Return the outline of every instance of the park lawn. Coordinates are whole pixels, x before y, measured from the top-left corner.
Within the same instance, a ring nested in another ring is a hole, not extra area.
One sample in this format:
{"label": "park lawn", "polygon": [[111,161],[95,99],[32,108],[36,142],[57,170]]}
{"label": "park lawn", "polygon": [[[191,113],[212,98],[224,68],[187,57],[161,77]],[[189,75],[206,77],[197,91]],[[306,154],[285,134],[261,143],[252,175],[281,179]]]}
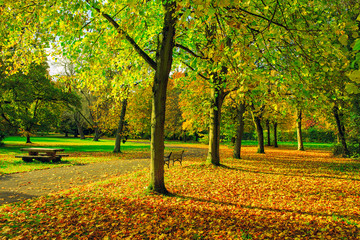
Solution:
{"label": "park lawn", "polygon": [[49,196],[0,207],[0,236],[7,238],[27,239],[36,237],[48,239],[114,239],[118,238],[137,239],[360,239],[360,178],[359,173],[360,163],[354,159],[333,158],[329,152],[316,150],[302,152],[286,149],[266,148],[266,154],[256,154],[256,147],[244,147],[242,160],[231,159],[232,150],[223,148],[221,152],[222,166],[216,167],[204,164],[204,158],[186,157],[182,167],[178,164],[165,170],[167,188],[174,195],[168,196],[150,194],[145,191],[148,181],[148,170],[139,171],[119,177],[53,194]]}
{"label": "park lawn", "polygon": [[[112,153],[114,146],[114,139],[102,139],[97,142],[92,141],[90,138],[83,140],[76,138],[52,137],[31,137],[33,144],[25,144],[26,140],[25,137],[9,137],[4,140],[5,145],[0,147],[0,174],[7,174],[11,173],[33,171],[33,170],[59,167],[73,165],[85,164],[89,163],[122,159],[147,158],[149,157],[150,144],[129,141],[121,145],[122,153]],[[64,153],[69,154],[69,157],[64,157],[60,163],[44,163],[37,161],[29,163],[24,162],[21,158],[15,158],[15,155],[23,155],[28,153],[22,152],[19,149],[28,147],[39,147],[62,148],[66,149]]]}

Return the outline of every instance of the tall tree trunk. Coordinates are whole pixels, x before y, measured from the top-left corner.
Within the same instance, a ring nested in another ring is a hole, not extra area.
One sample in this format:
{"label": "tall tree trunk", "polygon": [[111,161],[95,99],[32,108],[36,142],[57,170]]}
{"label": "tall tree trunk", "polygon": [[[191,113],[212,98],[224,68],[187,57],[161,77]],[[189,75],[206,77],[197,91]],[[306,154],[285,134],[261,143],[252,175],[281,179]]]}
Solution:
{"label": "tall tree trunk", "polygon": [[113,152],[116,153],[120,153],[121,151],[121,144],[123,129],[126,112],[127,106],[127,98],[125,98],[124,100],[123,98],[122,104],[120,118],[118,123],[118,127],[116,133],[116,137],[115,144]]}
{"label": "tall tree trunk", "polygon": [[101,132],[99,128],[97,127],[95,128],[95,132],[94,136],[93,141],[99,141],[99,140],[101,136]]}
{"label": "tall tree trunk", "polygon": [[337,126],[338,132],[338,137],[343,147],[343,152],[344,152],[343,156],[345,157],[350,155],[350,151],[348,149],[345,136],[345,127],[343,123],[342,124],[341,113],[339,113],[339,108],[336,106],[334,106],[332,110],[333,110],[333,114],[335,118]]}
{"label": "tall tree trunk", "polygon": [[32,143],[30,137],[30,133],[26,133],[26,143]]}
{"label": "tall tree trunk", "polygon": [[238,123],[237,127],[235,143],[234,149],[233,156],[235,159],[241,159],[241,149],[242,139],[244,128],[244,122],[243,115],[245,112],[246,107],[245,103],[241,102],[237,112],[237,120],[238,118],[237,125]]}
{"label": "tall tree trunk", "polygon": [[271,142],[270,131],[270,121],[268,120],[266,120],[267,134],[267,146],[271,146]]}
{"label": "tall tree trunk", "polygon": [[274,137],[274,147],[277,148],[278,147],[277,136],[277,124],[278,126],[277,122],[274,122],[274,126],[273,124],[274,130],[274,135],[273,133]]}
{"label": "tall tree trunk", "polygon": [[79,110],[78,112],[77,110],[74,114],[74,119],[78,130],[79,136],[80,134],[80,139],[85,139],[85,137],[82,125],[80,121],[81,117]]}
{"label": "tall tree trunk", "polygon": [[207,161],[210,165],[211,164],[218,166],[220,165],[220,156],[219,152],[220,144],[220,135],[221,113],[221,109],[223,101],[223,92],[216,87],[211,88],[211,100],[210,115],[209,138],[209,143]]}
{"label": "tall tree trunk", "polygon": [[82,125],[78,122],[76,123],[77,127],[80,137],[80,139],[85,139],[85,137]]}
{"label": "tall tree trunk", "polygon": [[164,194],[168,193],[164,181],[164,127],[165,119],[166,97],[167,88],[172,62],[174,43],[176,16],[175,15],[176,1],[167,1],[164,4],[165,11],[164,22],[162,33],[162,42],[158,44],[158,49],[156,55],[156,68],[153,85],[151,125],[151,157],[149,190]]}
{"label": "tall tree trunk", "polygon": [[304,151],[303,139],[302,134],[302,111],[303,110],[299,109],[297,111],[297,133],[298,149],[300,151]]}
{"label": "tall tree trunk", "polygon": [[65,131],[65,138],[68,138],[68,131]]}
{"label": "tall tree trunk", "polygon": [[256,128],[258,139],[258,148],[257,153],[265,153],[264,148],[264,138],[263,129],[261,124],[261,120],[259,116],[253,116],[254,121]]}

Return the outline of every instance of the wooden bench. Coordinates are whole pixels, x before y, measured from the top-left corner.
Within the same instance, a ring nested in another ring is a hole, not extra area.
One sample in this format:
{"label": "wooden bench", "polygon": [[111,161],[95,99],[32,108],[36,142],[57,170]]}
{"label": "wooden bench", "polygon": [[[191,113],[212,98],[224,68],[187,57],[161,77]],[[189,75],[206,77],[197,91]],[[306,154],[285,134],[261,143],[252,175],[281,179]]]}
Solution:
{"label": "wooden bench", "polygon": [[35,156],[27,155],[18,155],[14,157],[17,158],[22,158],[23,161],[28,162],[32,162],[33,160],[37,160],[43,162],[48,162],[52,161],[53,162],[59,162],[61,159],[61,157],[57,155],[54,157],[55,156],[41,155],[33,155]]}
{"label": "wooden bench", "polygon": [[182,162],[184,150],[180,151],[182,152],[170,152],[170,154],[169,155],[164,157],[165,164],[168,166],[169,169],[169,165],[172,160],[174,166],[175,161],[181,162],[180,163],[182,166]]}
{"label": "wooden bench", "polygon": [[54,148],[22,148],[21,151],[26,151],[30,154],[28,155],[19,155],[14,157],[18,158],[22,158],[24,162],[32,162],[33,160],[37,160],[43,162],[48,162],[52,161],[53,162],[58,162],[62,160],[60,158],[70,156],[67,154],[61,154],[57,153],[60,151],[64,151],[64,149]]}

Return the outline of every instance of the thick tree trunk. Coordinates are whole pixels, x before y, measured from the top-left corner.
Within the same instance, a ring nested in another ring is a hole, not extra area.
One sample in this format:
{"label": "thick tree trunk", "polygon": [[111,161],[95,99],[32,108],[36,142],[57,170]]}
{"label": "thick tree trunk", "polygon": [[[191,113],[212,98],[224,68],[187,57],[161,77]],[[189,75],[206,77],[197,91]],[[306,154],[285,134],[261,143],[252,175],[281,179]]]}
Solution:
{"label": "thick tree trunk", "polygon": [[345,136],[345,127],[341,120],[341,115],[339,112],[339,108],[336,106],[334,106],[332,110],[333,110],[333,114],[335,118],[337,126],[338,132],[338,137],[343,147],[343,152],[344,152],[343,156],[346,157],[350,155],[350,151],[348,149]]}
{"label": "thick tree trunk", "polygon": [[84,136],[83,128],[80,122],[81,117],[79,112],[78,111],[74,113],[74,119],[78,130],[79,136],[80,134],[80,139],[85,139],[85,134]]}
{"label": "thick tree trunk", "polygon": [[298,149],[300,151],[304,151],[303,139],[302,134],[302,112],[299,108],[297,111],[297,133]]}
{"label": "thick tree trunk", "polygon": [[234,148],[233,157],[236,159],[241,159],[241,149],[242,139],[244,128],[244,123],[243,114],[245,113],[245,109],[246,107],[245,103],[241,103],[238,109],[237,116],[238,121],[237,124],[238,124],[236,134],[235,144]]}
{"label": "thick tree trunk", "polygon": [[69,132],[65,131],[65,138],[68,138],[68,133]]}
{"label": "thick tree trunk", "polygon": [[99,141],[99,140],[101,136],[101,132],[99,128],[97,127],[95,128],[95,132],[94,136],[93,141]]}
{"label": "thick tree trunk", "polygon": [[169,76],[171,70],[173,50],[174,46],[175,27],[176,17],[175,15],[176,1],[167,1],[164,6],[165,10],[164,23],[162,33],[162,42],[158,44],[158,49],[156,55],[156,70],[153,85],[152,107],[151,126],[151,157],[149,190],[164,194],[168,193],[164,181],[164,127],[165,119],[166,95]]}
{"label": "thick tree trunk", "polygon": [[115,144],[113,152],[116,153],[120,153],[121,151],[121,144],[123,129],[126,112],[127,106],[127,98],[125,98],[122,102],[121,112],[120,117],[118,124],[118,127],[116,133],[116,137]]}
{"label": "thick tree trunk", "polygon": [[261,124],[261,120],[259,116],[254,116],[254,121],[256,128],[258,139],[258,148],[257,153],[265,153],[264,148],[264,138],[263,129]]}
{"label": "thick tree trunk", "polygon": [[278,147],[277,136],[277,124],[278,126],[277,122],[274,122],[274,126],[273,124],[274,130],[274,134],[273,132],[274,136],[274,147],[277,148]]}
{"label": "thick tree trunk", "polygon": [[82,125],[80,123],[76,123],[77,127],[80,137],[80,139],[85,139],[85,137]]}
{"label": "thick tree trunk", "polygon": [[207,163],[212,164],[218,166],[220,165],[220,156],[219,152],[220,144],[220,134],[221,114],[221,110],[223,99],[223,92],[214,86],[211,90],[211,100],[210,115],[209,138],[209,146],[208,150]]}
{"label": "thick tree trunk", "polygon": [[30,138],[30,134],[28,133],[26,133],[26,143],[32,143]]}
{"label": "thick tree trunk", "polygon": [[270,131],[270,121],[268,120],[266,120],[267,134],[267,146],[271,146],[271,142]]}

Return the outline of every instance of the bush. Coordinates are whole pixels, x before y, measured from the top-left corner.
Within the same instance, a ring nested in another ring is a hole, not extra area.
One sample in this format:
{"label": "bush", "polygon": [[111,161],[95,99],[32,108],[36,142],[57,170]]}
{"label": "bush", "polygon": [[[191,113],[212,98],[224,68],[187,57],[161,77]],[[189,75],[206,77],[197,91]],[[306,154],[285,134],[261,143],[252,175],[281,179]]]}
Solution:
{"label": "bush", "polygon": [[303,136],[306,142],[314,142],[329,143],[334,142],[336,138],[334,133],[333,131],[325,130],[321,130],[314,128],[310,128],[302,133],[305,135]]}
{"label": "bush", "polygon": [[[347,143],[349,144],[347,146],[350,153],[350,155],[349,157],[355,158],[359,158],[360,156],[360,148],[359,143],[355,142],[351,143]],[[345,156],[342,144],[338,143],[333,146],[333,148],[332,152],[334,156]]]}
{"label": "bush", "polygon": [[257,135],[256,132],[244,132],[242,138],[242,140],[255,140],[257,139]]}

